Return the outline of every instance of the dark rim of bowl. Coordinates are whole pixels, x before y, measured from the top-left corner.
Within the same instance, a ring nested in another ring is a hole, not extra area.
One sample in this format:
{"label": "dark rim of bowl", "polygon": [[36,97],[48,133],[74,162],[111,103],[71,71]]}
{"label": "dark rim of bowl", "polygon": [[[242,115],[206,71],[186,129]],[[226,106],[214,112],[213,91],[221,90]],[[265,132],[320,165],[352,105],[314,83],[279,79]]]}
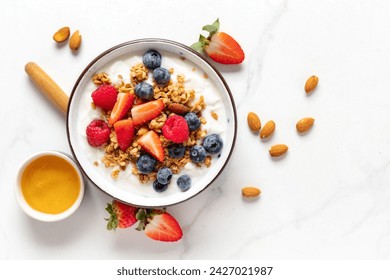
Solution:
{"label": "dark rim of bowl", "polygon": [[[202,55],[186,45],[170,40],[158,38],[146,38],[142,39],[133,40],[119,44],[103,52],[90,62],[81,73],[74,86],[70,95],[68,104],[66,121],[66,125],[68,142],[76,163],[88,179],[100,190],[116,200],[142,208],[159,208],[176,205],[184,202],[198,195],[208,188],[221,174],[227,165],[232,155],[235,146],[237,134],[237,113],[234,99],[230,89],[226,81],[220,72]],[[212,68],[212,69],[218,76],[224,85],[229,95],[233,110],[234,124],[234,133],[231,148],[225,162],[222,167],[213,179],[202,189],[193,195],[181,201],[169,204],[151,206],[137,205],[120,199],[105,191],[90,178],[77,158],[70,139],[69,118],[69,110],[72,105],[72,100],[76,90],[81,80],[91,67],[104,56],[117,49],[126,46],[145,42],[150,42],[170,44],[186,50],[196,55]]]}

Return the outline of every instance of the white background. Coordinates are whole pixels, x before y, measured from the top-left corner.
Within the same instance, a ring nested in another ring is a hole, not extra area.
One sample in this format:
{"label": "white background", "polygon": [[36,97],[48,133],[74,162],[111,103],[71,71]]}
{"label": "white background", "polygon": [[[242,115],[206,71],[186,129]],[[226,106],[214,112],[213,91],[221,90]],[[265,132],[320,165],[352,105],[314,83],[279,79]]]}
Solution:
{"label": "white background", "polygon": [[[280,259],[390,259],[390,85],[388,81],[390,73],[390,2],[362,0],[208,1],[27,1],[15,0],[2,3],[0,56],[1,68],[0,207],[0,259]],[[101,52],[117,44],[134,39],[153,37],[170,39],[189,45],[197,40],[202,26],[213,22],[216,18],[220,19],[221,29],[236,38],[247,55],[241,66],[216,65],[228,82],[236,101],[239,125],[236,147],[228,167],[216,183],[194,199],[168,209],[182,225],[185,237],[179,242],[171,244],[155,242],[133,229],[108,232],[105,228],[105,205],[112,199],[90,184],[81,208],[69,219],[56,223],[41,223],[26,216],[17,205],[13,192],[19,164],[29,155],[41,150],[58,150],[69,153],[64,117],[37,90],[24,72],[24,65],[30,61],[37,62],[68,93],[86,65]],[[258,113],[263,122],[273,119],[278,127],[270,141],[262,141],[248,130],[245,117],[250,110]],[[62,26],[69,26],[72,31],[80,30],[83,40],[80,50],[73,54],[67,45],[58,46],[52,39],[52,34]],[[316,121],[312,131],[303,137],[295,132],[295,122],[305,116],[315,117]],[[246,185],[259,186],[263,192],[261,199],[250,202],[243,200],[239,191]],[[277,143],[285,143],[291,148],[282,160],[272,160],[268,154],[268,147]],[[302,89],[306,80],[313,73],[319,77],[319,86],[312,95],[307,96]]]}

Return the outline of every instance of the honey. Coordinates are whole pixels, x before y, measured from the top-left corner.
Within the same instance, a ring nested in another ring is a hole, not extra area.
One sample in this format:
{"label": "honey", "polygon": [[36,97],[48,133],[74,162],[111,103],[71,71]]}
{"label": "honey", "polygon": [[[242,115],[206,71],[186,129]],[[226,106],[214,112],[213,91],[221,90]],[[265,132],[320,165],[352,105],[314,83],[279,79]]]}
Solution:
{"label": "honey", "polygon": [[58,214],[63,212],[70,208],[75,202],[79,195],[81,187],[80,177],[74,167],[67,161],[60,157],[52,155],[45,155],[34,160],[26,166],[21,177],[21,188],[23,196],[27,203],[34,209],[40,212],[50,214]]}

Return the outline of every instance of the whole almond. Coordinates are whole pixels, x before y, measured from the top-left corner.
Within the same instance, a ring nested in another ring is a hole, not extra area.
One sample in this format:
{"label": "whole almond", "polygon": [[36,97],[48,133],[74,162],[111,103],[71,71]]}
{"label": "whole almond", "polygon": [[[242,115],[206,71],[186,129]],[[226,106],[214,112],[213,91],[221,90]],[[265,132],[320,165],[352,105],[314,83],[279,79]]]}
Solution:
{"label": "whole almond", "polygon": [[298,121],[296,125],[296,128],[298,132],[303,133],[309,130],[313,125],[315,120],[314,119],[310,117],[306,117]]}
{"label": "whole almond", "polygon": [[64,27],[60,29],[53,35],[53,40],[59,43],[63,42],[67,40],[70,34],[70,30],[69,27]]}
{"label": "whole almond", "polygon": [[304,88],[306,93],[309,93],[315,89],[318,83],[318,79],[319,80],[317,76],[313,75],[314,76],[309,77],[305,84],[305,88]]}
{"label": "whole almond", "polygon": [[69,47],[73,50],[78,50],[81,44],[82,37],[81,36],[79,32],[79,30],[78,30],[74,32],[70,38],[69,45]]}
{"label": "whole almond", "polygon": [[242,193],[242,196],[249,198],[253,198],[259,196],[261,194],[261,190],[259,188],[255,187],[245,187],[241,189]]}
{"label": "whole almond", "polygon": [[182,104],[178,103],[172,103],[168,105],[168,109],[173,113],[181,115],[188,113],[190,110],[190,108]]}
{"label": "whole almond", "polygon": [[271,120],[267,122],[260,131],[260,138],[267,138],[271,136],[274,133],[275,129],[276,126],[274,121]]}
{"label": "whole almond", "polygon": [[257,114],[253,112],[249,112],[247,118],[248,125],[251,130],[255,131],[259,131],[261,127],[261,123],[260,119],[257,115]]}
{"label": "whole almond", "polygon": [[273,157],[278,157],[286,153],[289,147],[283,144],[278,144],[273,146],[269,149],[269,154]]}

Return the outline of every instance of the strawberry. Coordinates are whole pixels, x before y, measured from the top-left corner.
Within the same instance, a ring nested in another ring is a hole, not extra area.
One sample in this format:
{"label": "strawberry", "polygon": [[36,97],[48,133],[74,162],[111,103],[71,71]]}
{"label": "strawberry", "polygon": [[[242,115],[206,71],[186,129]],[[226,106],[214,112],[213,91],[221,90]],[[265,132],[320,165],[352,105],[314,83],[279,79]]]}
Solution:
{"label": "strawberry", "polygon": [[164,150],[162,146],[162,144],[159,137],[155,132],[151,130],[144,134],[138,139],[138,143],[142,148],[143,149],[152,156],[161,162],[164,160]]}
{"label": "strawberry", "polygon": [[126,228],[131,226],[135,223],[137,222],[136,215],[136,214],[138,210],[135,206],[128,205],[116,200],[113,200],[112,204],[108,203],[107,204],[106,210],[110,214],[110,218],[104,219],[108,221],[107,225],[107,229],[110,230],[118,228]]}
{"label": "strawberry", "polygon": [[155,101],[151,101],[138,105],[134,106],[131,110],[131,114],[133,119],[133,122],[134,126],[137,126],[153,119],[160,115],[160,114],[164,108],[164,104],[162,100],[153,100]]}
{"label": "strawberry", "polygon": [[107,123],[102,120],[94,120],[87,126],[86,131],[87,140],[89,144],[90,145],[94,147],[98,147],[106,143],[109,139],[109,138],[111,131],[107,124]]}
{"label": "strawberry", "polygon": [[112,110],[116,102],[118,94],[117,90],[114,86],[110,85],[101,85],[93,92],[92,92],[91,96],[95,105],[101,108],[106,111]]}
{"label": "strawberry", "polygon": [[209,36],[207,38],[201,34],[198,42],[194,43],[191,47],[195,50],[201,53],[206,52],[210,58],[216,62],[223,64],[239,64],[245,59],[245,55],[241,47],[235,39],[226,33],[222,32],[219,32],[219,20],[217,19],[212,25],[206,25],[201,29],[209,32]]}
{"label": "strawberry", "polygon": [[189,137],[189,128],[186,120],[184,117],[177,115],[171,115],[166,121],[162,127],[162,132],[165,138],[174,142],[175,143],[182,143],[186,141]]}
{"label": "strawberry", "polygon": [[117,100],[112,110],[111,114],[109,118],[109,124],[112,125],[116,122],[121,119],[127,114],[131,107],[133,103],[135,96],[134,94],[122,92],[118,94]]}
{"label": "strawberry", "polygon": [[114,130],[116,134],[117,138],[117,141],[119,146],[122,151],[126,151],[128,147],[130,147],[131,144],[133,139],[134,133],[134,127],[132,119],[124,119],[126,120],[121,120],[117,121],[114,125]]}
{"label": "strawberry", "polygon": [[148,222],[145,227],[145,235],[154,240],[166,242],[172,242],[180,240],[182,238],[183,234],[182,230],[179,224],[175,218],[166,212],[162,212],[164,213],[159,213],[154,215],[150,218],[148,218]]}

